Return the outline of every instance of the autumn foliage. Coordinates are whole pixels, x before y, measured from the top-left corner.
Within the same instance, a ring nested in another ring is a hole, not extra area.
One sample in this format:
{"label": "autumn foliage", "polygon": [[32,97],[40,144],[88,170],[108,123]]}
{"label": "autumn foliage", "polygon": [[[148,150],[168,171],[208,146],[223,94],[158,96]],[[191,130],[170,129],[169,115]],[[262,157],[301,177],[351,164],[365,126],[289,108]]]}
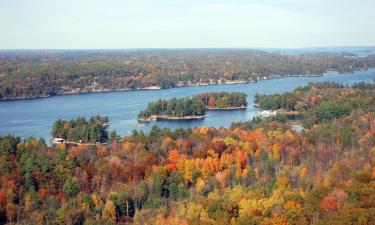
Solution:
{"label": "autumn foliage", "polygon": [[[294,131],[288,121],[284,122],[274,118],[234,124],[231,128],[211,128],[177,129],[173,131],[154,126],[148,134],[138,131],[107,145],[48,146],[41,140],[30,138],[23,140],[11,135],[0,137],[0,223],[41,224],[237,224],[370,224],[374,221],[375,199],[375,115],[371,107],[375,104],[372,100],[373,87],[352,88],[352,97],[360,92],[371,104],[366,107],[358,106],[347,115],[324,122],[315,122],[313,127],[302,132]],[[315,109],[326,100],[342,99],[328,93],[316,102]],[[346,87],[331,87],[331,92],[351,89]]]}

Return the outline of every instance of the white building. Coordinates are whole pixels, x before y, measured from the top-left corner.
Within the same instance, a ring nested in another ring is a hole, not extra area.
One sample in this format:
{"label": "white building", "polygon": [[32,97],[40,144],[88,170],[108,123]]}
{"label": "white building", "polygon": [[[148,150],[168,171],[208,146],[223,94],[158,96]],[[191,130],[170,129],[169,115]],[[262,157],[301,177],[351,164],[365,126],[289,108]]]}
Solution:
{"label": "white building", "polygon": [[276,111],[268,110],[263,110],[259,112],[258,111],[259,116],[264,117],[276,116]]}

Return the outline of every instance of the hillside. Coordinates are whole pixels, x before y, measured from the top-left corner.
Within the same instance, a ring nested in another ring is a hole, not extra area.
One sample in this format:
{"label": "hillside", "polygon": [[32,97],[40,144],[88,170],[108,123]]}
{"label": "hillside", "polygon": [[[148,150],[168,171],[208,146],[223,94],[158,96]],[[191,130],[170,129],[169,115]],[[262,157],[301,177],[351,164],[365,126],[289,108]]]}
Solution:
{"label": "hillside", "polygon": [[174,50],[28,50],[0,51],[0,100],[46,97],[59,94],[65,94],[99,92],[178,87],[181,86],[254,82],[264,77],[269,78],[298,75],[314,76],[322,74],[328,70],[336,70],[340,72],[350,72],[375,67],[375,59],[373,55],[361,57],[352,54],[326,53],[282,54],[265,52],[257,50],[225,49],[178,49]]}

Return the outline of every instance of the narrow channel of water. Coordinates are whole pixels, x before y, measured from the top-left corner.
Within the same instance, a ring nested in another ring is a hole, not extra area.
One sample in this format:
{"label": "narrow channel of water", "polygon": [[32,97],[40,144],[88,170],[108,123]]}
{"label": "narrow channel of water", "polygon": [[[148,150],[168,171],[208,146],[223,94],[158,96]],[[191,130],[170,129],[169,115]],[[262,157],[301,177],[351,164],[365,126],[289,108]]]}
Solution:
{"label": "narrow channel of water", "polygon": [[[332,74],[320,77],[292,77],[267,80],[263,80],[256,83],[227,85],[219,85],[188,87],[160,90],[101,93],[56,96],[48,98],[39,99],[10,101],[0,102],[0,118],[2,119],[0,127],[0,135],[11,134],[15,134],[24,137],[32,136],[39,137],[50,138],[50,132],[53,122],[57,119],[71,119],[80,116],[90,117],[97,114],[110,116],[110,130],[116,129],[119,134],[124,135],[128,134],[134,129],[141,129],[147,132],[155,123],[162,127],[168,127],[172,129],[179,127],[190,128],[199,126],[222,127],[228,127],[232,122],[239,121],[246,121],[257,115],[257,109],[253,107],[253,98],[256,93],[274,93],[290,91],[299,86],[303,86],[311,82],[322,82],[326,81],[347,84],[352,84],[358,82],[372,82],[375,78],[375,68],[368,71],[359,71],[352,74]],[[236,91],[245,92],[247,95],[247,100],[249,104],[249,108],[245,110],[231,111],[208,111],[207,117],[203,120],[189,121],[163,121],[141,124],[136,121],[137,115],[139,111],[145,109],[149,101],[154,101],[160,98],[166,99],[174,97],[180,97],[194,95],[204,92],[212,92],[214,91],[225,91],[229,92]]]}

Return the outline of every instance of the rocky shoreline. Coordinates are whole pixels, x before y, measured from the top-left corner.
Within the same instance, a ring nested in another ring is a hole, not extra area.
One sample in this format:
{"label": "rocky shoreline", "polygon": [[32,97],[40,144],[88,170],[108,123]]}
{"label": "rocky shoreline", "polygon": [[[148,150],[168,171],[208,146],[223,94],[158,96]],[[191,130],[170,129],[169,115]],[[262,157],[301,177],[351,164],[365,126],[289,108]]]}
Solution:
{"label": "rocky shoreline", "polygon": [[223,108],[213,107],[214,108],[210,107],[206,107],[206,110],[218,111],[223,110],[229,110],[227,111],[234,110],[243,110],[249,108],[246,106],[241,106],[237,107],[227,107]]}
{"label": "rocky shoreline", "polygon": [[175,121],[180,120],[200,120],[205,118],[207,116],[205,115],[195,115],[191,116],[177,117],[169,116],[157,115],[153,115],[147,118],[138,118],[138,122],[147,122],[165,120]]}

